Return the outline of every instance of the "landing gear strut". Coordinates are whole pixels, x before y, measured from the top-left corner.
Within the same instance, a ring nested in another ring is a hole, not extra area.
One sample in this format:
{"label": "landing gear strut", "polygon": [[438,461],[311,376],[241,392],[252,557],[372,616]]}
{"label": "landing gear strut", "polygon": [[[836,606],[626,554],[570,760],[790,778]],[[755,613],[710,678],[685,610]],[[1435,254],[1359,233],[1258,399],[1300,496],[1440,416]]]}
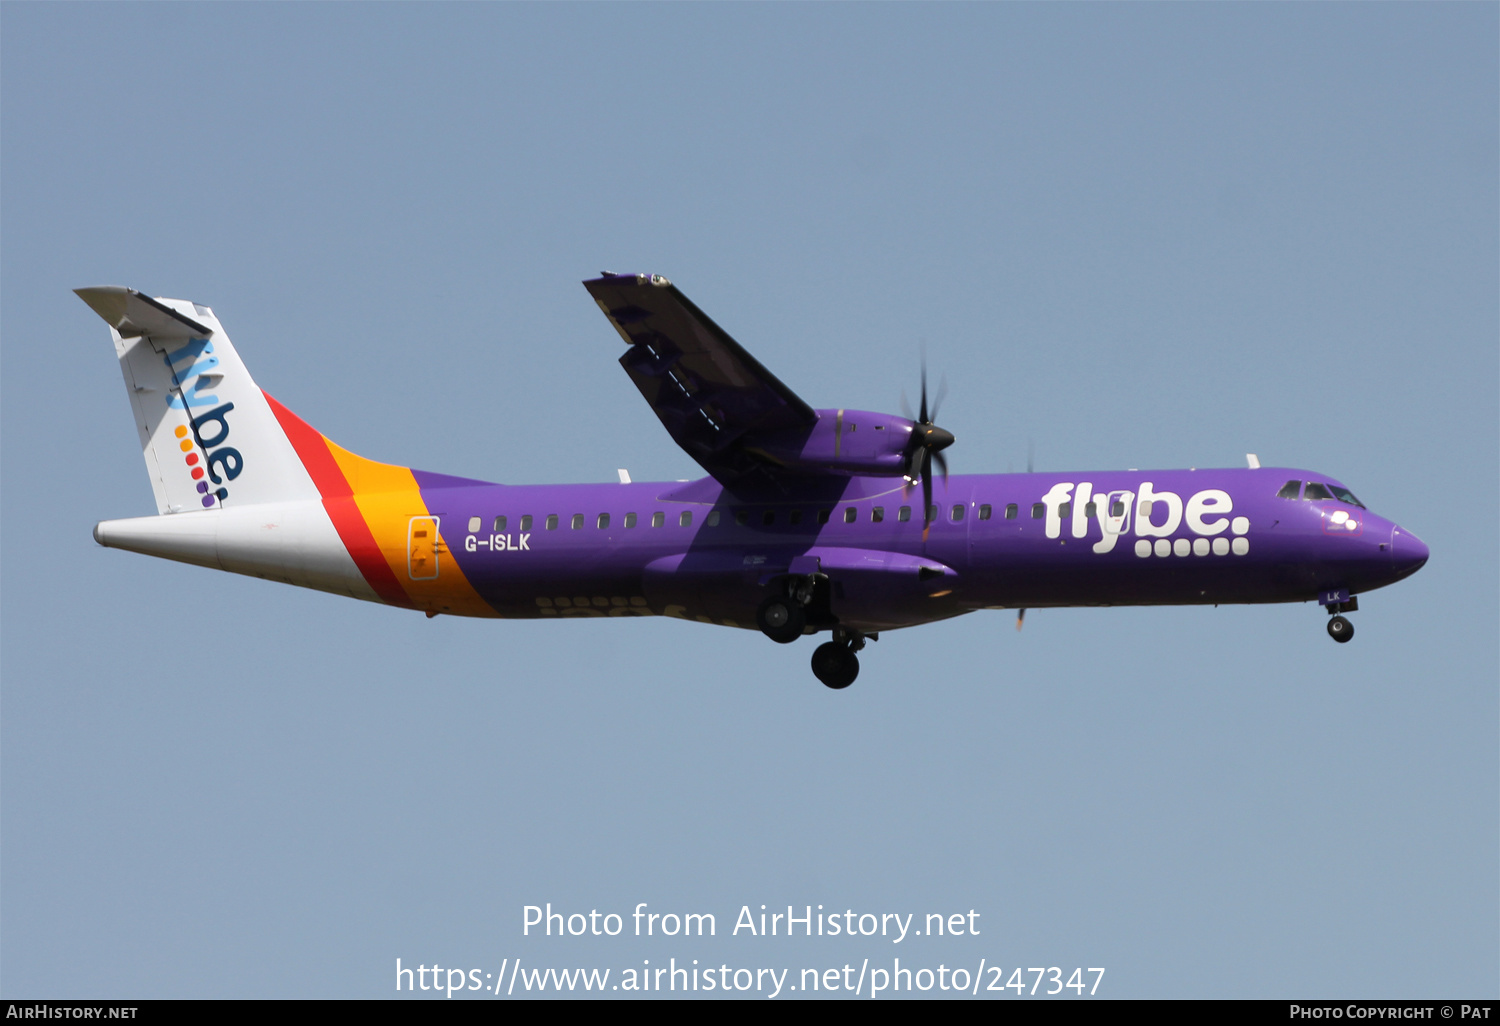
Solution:
{"label": "landing gear strut", "polygon": [[834,628],[834,639],[819,646],[812,656],[811,664],[813,672],[820,682],[832,689],[843,689],[853,683],[859,672],[859,663],[856,653],[865,646],[865,637],[861,632],[840,628]]}
{"label": "landing gear strut", "polygon": [[1345,617],[1339,614],[1357,611],[1358,607],[1357,597],[1351,597],[1342,602],[1328,603],[1326,607],[1330,617],[1327,624],[1327,632],[1336,642],[1347,643],[1354,635],[1354,627]]}

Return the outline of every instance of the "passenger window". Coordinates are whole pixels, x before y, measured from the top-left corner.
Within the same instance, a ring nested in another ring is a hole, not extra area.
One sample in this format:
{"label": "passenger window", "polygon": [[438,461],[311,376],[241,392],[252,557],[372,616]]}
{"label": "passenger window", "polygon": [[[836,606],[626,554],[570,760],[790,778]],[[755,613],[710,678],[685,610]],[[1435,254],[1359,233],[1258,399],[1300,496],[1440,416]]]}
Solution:
{"label": "passenger window", "polygon": [[734,510],[734,523],[739,526],[744,526],[748,524],[749,516],[749,511],[743,508]]}
{"label": "passenger window", "polygon": [[981,504],[979,508],[978,519],[984,521],[991,519],[992,513],[992,506],[989,504]]}
{"label": "passenger window", "polygon": [[579,529],[583,527],[585,518],[583,514],[579,513],[572,515],[570,523],[570,529]]}
{"label": "passenger window", "polygon": [[1045,515],[1045,504],[1039,502],[1033,504],[1031,508],[1031,517],[1034,519],[1042,519]]}
{"label": "passenger window", "polygon": [[650,526],[654,528],[658,528],[663,526],[665,522],[665,516],[663,512],[657,511],[652,514]]}
{"label": "passenger window", "polygon": [[768,527],[774,525],[775,521],[775,512],[772,510],[764,510],[762,516],[762,525]]}
{"label": "passenger window", "polygon": [[468,521],[468,533],[473,534],[477,534],[481,528],[482,524],[482,519],[478,516],[471,516]]}
{"label": "passenger window", "polygon": [[883,522],[884,516],[884,507],[876,506],[871,509],[871,523],[878,523]]}
{"label": "passenger window", "polygon": [[1284,484],[1277,494],[1278,498],[1294,500],[1298,498],[1302,483],[1300,480],[1290,480]]}
{"label": "passenger window", "polygon": [[707,515],[705,523],[706,527],[717,527],[720,521],[720,511],[714,510]]}
{"label": "passenger window", "polygon": [[1012,503],[1006,505],[1004,513],[1005,519],[1012,520],[1017,518],[1018,514],[1018,504]]}
{"label": "passenger window", "polygon": [[679,520],[680,526],[686,527],[691,525],[692,519],[692,512],[685,510],[680,513]]}
{"label": "passenger window", "polygon": [[502,533],[506,531],[507,523],[507,518],[503,515],[499,515],[494,518],[492,531],[496,533]]}
{"label": "passenger window", "polygon": [[933,522],[937,520],[938,516],[938,508],[935,504],[927,507],[926,516],[927,522]]}
{"label": "passenger window", "polygon": [[624,528],[629,529],[636,527],[637,521],[637,516],[635,512],[630,512],[625,515],[623,523]]}
{"label": "passenger window", "polygon": [[556,514],[551,514],[546,517],[545,524],[546,530],[553,530],[557,528],[559,520],[559,516]]}
{"label": "passenger window", "polygon": [[788,522],[794,526],[800,524],[802,519],[802,509],[794,509],[789,512]]}
{"label": "passenger window", "polygon": [[962,504],[954,504],[950,511],[950,519],[955,522],[963,521],[965,513],[965,506]]}
{"label": "passenger window", "polygon": [[854,523],[857,518],[857,508],[850,506],[845,509],[843,518],[845,523]]}
{"label": "passenger window", "polygon": [[1124,501],[1116,499],[1110,504],[1109,515],[1112,517],[1121,517],[1125,515],[1126,510]]}
{"label": "passenger window", "polygon": [[826,508],[818,510],[817,515],[817,524],[822,525],[827,524],[830,518],[831,510]]}
{"label": "passenger window", "polygon": [[1072,502],[1062,502],[1059,507],[1059,517],[1065,519],[1070,518],[1072,514]]}
{"label": "passenger window", "polygon": [[1148,519],[1152,516],[1152,512],[1154,503],[1151,499],[1140,502],[1138,507],[1139,513],[1139,517],[1143,519]]}
{"label": "passenger window", "polygon": [[598,529],[607,529],[610,524],[610,515],[607,513],[602,513],[598,515],[596,525]]}
{"label": "passenger window", "polygon": [[898,508],[897,522],[909,522],[911,515],[911,508],[908,506],[902,506]]}
{"label": "passenger window", "polygon": [[519,529],[520,531],[525,532],[532,530],[533,520],[533,516],[528,514],[522,516],[520,520]]}
{"label": "passenger window", "polygon": [[1323,484],[1312,482],[1307,483],[1303,496],[1304,501],[1321,500],[1328,500],[1334,497]]}
{"label": "passenger window", "polygon": [[1097,514],[1097,503],[1092,501],[1085,504],[1084,511],[1084,516],[1087,518],[1094,518]]}

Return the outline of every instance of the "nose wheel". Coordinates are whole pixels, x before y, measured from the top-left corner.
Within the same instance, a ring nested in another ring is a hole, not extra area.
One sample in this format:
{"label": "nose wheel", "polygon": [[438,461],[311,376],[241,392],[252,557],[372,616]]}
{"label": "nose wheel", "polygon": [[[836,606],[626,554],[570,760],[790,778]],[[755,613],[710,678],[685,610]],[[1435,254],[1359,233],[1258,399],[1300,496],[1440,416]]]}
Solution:
{"label": "nose wheel", "polygon": [[1327,632],[1336,642],[1345,643],[1353,638],[1354,630],[1353,626],[1343,615],[1332,615],[1327,624]]}
{"label": "nose wheel", "polygon": [[1354,596],[1350,596],[1339,602],[1328,602],[1325,606],[1330,617],[1327,623],[1327,629],[1329,636],[1338,643],[1346,643],[1353,637],[1354,631],[1353,625],[1341,614],[1358,611],[1358,599]]}

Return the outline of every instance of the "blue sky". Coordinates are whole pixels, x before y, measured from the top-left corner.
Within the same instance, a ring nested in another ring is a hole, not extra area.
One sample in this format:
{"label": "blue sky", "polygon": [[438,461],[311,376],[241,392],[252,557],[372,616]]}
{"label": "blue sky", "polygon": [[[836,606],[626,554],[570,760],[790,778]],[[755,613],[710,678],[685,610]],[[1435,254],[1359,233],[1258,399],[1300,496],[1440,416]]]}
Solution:
{"label": "blue sky", "polygon": [[[1494,996],[1500,959],[1500,723],[1496,529],[1500,244],[1495,5],[9,5],[0,6],[0,532],[0,991],[6,996],[386,996],[402,964],[632,967],[669,960],[817,968],[900,957],[909,965],[1104,966],[1110,997]],[[745,632],[666,621],[562,623],[437,620],[95,547],[93,522],[151,512],[151,497],[106,330],[69,290],[108,282],[212,305],[259,383],[337,442],[371,458],[513,483],[695,477],[615,362],[619,341],[577,282],[604,269],[662,272],[811,404],[895,411],[917,384],[919,346],[951,385],[943,413],[956,472],[1053,469],[1240,465],[1244,454],[1331,474],[1432,546],[1421,574],[1364,600],[1353,644],[1331,644],[1315,607],[1034,611],[1019,635],[1008,613],[982,613],[880,639],[849,692],[826,692],[807,673],[808,651]],[[980,911],[980,936],[888,941],[725,937],[742,904],[903,913]],[[562,910],[714,912],[715,939],[522,937],[522,906],[549,902]]]}

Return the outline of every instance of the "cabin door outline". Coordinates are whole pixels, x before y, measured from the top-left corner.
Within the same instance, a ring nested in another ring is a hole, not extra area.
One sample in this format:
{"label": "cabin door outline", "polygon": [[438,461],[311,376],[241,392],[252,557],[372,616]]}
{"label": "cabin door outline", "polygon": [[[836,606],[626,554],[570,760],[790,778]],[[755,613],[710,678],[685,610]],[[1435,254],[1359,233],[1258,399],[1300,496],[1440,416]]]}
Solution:
{"label": "cabin door outline", "polygon": [[409,519],[408,538],[408,576],[412,581],[435,580],[439,575],[439,550],[438,546],[440,518],[435,516],[414,516]]}

